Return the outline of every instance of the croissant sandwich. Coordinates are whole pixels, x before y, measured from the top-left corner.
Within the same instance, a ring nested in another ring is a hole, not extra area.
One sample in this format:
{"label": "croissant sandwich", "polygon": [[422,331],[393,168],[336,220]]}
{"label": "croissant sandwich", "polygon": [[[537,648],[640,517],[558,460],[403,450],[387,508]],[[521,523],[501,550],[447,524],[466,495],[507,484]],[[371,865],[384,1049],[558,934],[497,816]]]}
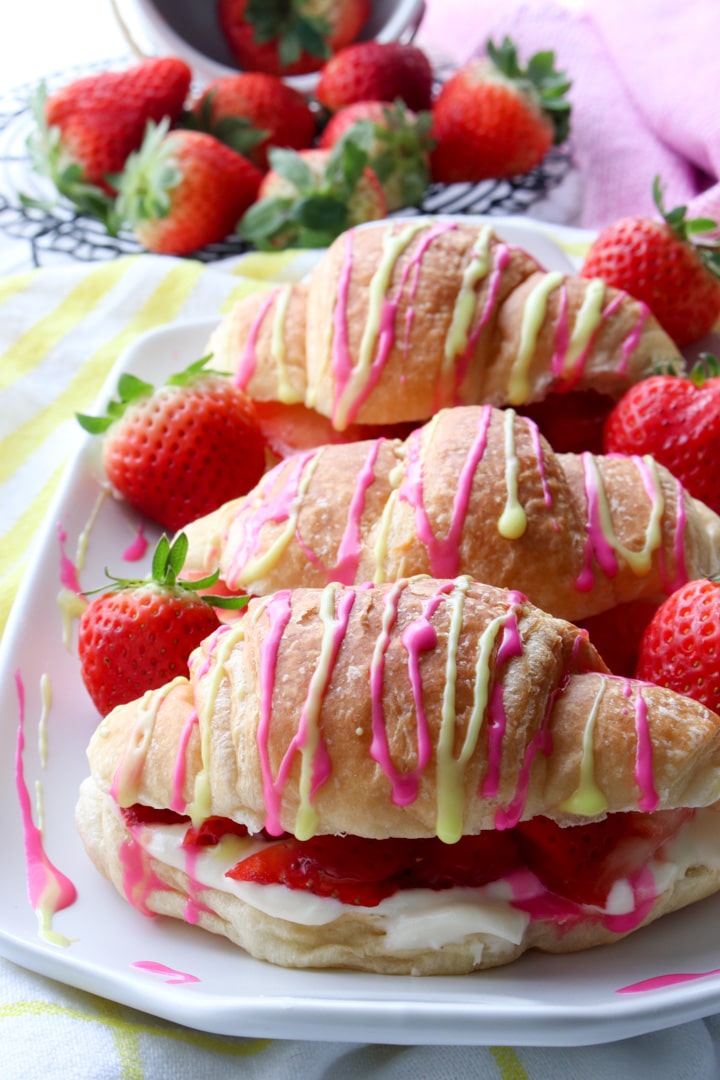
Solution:
{"label": "croissant sandwich", "polygon": [[420,577],[385,585],[284,591],[252,600],[239,622],[221,628],[193,654],[189,675],[110,713],[88,746],[91,775],[82,785],[76,822],[96,866],[141,913],[173,916],[226,936],[256,957],[286,966],[347,967],[386,973],[451,974],[508,963],[529,948],[563,953],[610,942],[720,888],[720,716],[666,689],[610,676],[583,631],[534,607],[519,593],[478,584],[466,577],[446,581]]}
{"label": "croissant sandwich", "polygon": [[254,400],[304,404],[331,420],[333,428],[427,420],[442,407],[460,404],[520,405],[543,400],[554,391],[589,390],[614,398],[662,364],[681,368],[682,356],[644,304],[604,283],[554,271],[546,273],[529,254],[498,239],[490,227],[456,219],[419,217],[403,221],[374,223],[346,231],[327,249],[305,284],[287,285],[240,300],[215,330],[208,345],[216,367],[230,372]]}
{"label": "croissant sandwich", "polygon": [[677,479],[650,458],[555,454],[530,419],[486,405],[445,409],[405,441],[382,439],[318,448],[285,460],[265,475],[252,492],[186,527],[189,545],[186,573],[201,578],[218,567],[228,591],[263,595],[280,588],[325,585],[328,581],[380,583],[418,574],[449,578],[464,573],[494,585],[519,589],[541,608],[565,619],[580,620],[630,601],[669,593],[687,580],[720,571],[720,518],[685,492]]}

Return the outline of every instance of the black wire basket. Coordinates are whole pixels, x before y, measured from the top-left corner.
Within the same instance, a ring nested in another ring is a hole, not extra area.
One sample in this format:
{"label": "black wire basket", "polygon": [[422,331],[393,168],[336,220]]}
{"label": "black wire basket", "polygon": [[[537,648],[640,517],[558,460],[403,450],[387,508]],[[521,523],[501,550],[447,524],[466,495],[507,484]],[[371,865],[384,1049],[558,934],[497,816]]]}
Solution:
{"label": "black wire basket", "polygon": [[[116,236],[110,236],[98,220],[78,213],[72,204],[57,196],[52,184],[33,170],[26,142],[35,125],[29,103],[34,87],[26,84],[0,95],[0,232],[15,241],[27,243],[32,264],[38,268],[61,258],[86,262],[112,259],[122,255],[141,253],[144,249],[130,232],[122,231]],[[397,212],[406,218],[411,213],[505,215],[526,214],[566,179],[572,167],[571,149],[565,146],[553,148],[541,164],[528,173],[508,179],[490,180],[475,184],[430,184],[420,207]],[[250,246],[238,237],[231,237],[193,253],[193,259],[208,263],[250,251]],[[126,57],[47,76],[48,92],[76,78],[102,70],[122,69],[134,61]],[[45,205],[29,205],[21,196]]]}

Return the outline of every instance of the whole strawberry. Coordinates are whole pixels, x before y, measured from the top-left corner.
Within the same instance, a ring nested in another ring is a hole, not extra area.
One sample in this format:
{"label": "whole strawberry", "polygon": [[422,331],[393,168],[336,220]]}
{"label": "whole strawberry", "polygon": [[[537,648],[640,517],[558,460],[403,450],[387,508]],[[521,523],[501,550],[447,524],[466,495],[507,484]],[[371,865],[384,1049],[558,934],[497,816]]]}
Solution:
{"label": "whole strawberry", "polygon": [[97,214],[100,208],[106,214],[111,203],[106,197],[115,193],[111,177],[121,171],[129,155],[141,146],[148,121],[160,122],[165,117],[173,125],[181,115],[191,82],[191,70],[186,62],[175,56],[147,60],[122,72],[104,72],[74,80],[46,98],[45,87],[40,87],[32,105],[39,130],[30,138],[30,149],[35,169],[50,178],[61,193],[75,203],[82,211]]}
{"label": "whole strawberry", "polygon": [[531,57],[525,68],[520,66],[515,45],[507,36],[498,48],[490,41],[486,45],[488,57],[469,61],[444,83],[434,104],[432,134],[436,142],[432,158],[433,179],[440,182],[477,182],[490,178],[503,178],[528,172],[543,160],[551,146],[566,141],[569,129],[570,105],[565,95],[571,85],[565,74],[554,69],[554,52],[540,52]]}
{"label": "whole strawberry", "polygon": [[238,229],[243,238],[264,249],[295,247],[325,247],[347,229],[362,222],[383,218],[387,210],[386,198],[380,180],[367,165],[368,152],[357,140],[361,137],[366,146],[372,138],[372,124],[361,130],[354,129],[331,150],[314,149],[297,152],[277,149],[270,150],[271,169],[262,182],[259,201],[247,211]]}
{"label": "whole strawberry", "polygon": [[710,219],[686,219],[684,206],[668,211],[664,210],[660,180],[656,177],[653,186],[654,199],[660,215],[659,220],[643,217],[623,218],[601,230],[588,252],[580,274],[587,278],[599,277],[646,303],[665,330],[681,348],[706,336],[720,317],[720,245],[716,239],[702,244],[693,238],[716,229],[716,222]]}
{"label": "whole strawberry", "polygon": [[118,178],[117,214],[147,250],[158,254],[185,255],[222,240],[233,232],[244,211],[255,201],[263,174],[244,157],[206,133],[183,130],[168,131],[165,121],[156,126],[149,124],[142,147],[129,157],[123,172]]}
{"label": "whole strawberry", "polygon": [[399,100],[392,104],[377,101],[357,102],[340,110],[333,115],[325,128],[319,141],[319,146],[324,149],[330,149],[359,123],[372,123],[374,136],[368,148],[368,164],[382,184],[389,212],[405,207],[417,206],[422,200],[430,180],[430,152],[433,144],[429,134],[432,123],[431,113],[427,111],[416,114]]}
{"label": "whole strawberry", "polygon": [[690,493],[720,514],[720,476],[713,463],[720,452],[720,377],[717,360],[704,353],[687,378],[673,375],[653,376],[634,385],[626,392],[609,414],[603,430],[603,449],[605,453],[650,455],[667,468],[679,479]]}
{"label": "whole strawberry", "polygon": [[664,686],[699,701],[714,711],[720,713],[720,605],[720,583],[704,579],[690,582],[680,588],[664,601],[649,624],[641,641],[636,676],[642,680]]}
{"label": "whole strawberry", "polygon": [[316,131],[315,117],[303,96],[276,76],[260,72],[244,72],[233,75],[221,77],[209,83],[193,103],[184,125],[207,132],[246,157],[262,171],[268,168],[267,150],[271,146],[299,149],[311,147]]}
{"label": "whole strawberry", "polygon": [[109,481],[130,505],[166,529],[174,532],[223,503],[249,491],[262,476],[265,466],[264,444],[248,398],[228,377],[205,370],[208,356],[194,363],[159,389],[125,372],[118,382],[118,400],[111,401],[106,416],[95,417],[78,414],[79,423],[91,434],[104,434],[102,461]]}
{"label": "whole strawberry", "polygon": [[182,532],[171,545],[164,535],[154,551],[151,574],[145,580],[135,581],[113,578],[113,586],[95,597],[86,607],[79,624],[78,649],[83,682],[96,708],[104,717],[116,706],[140,697],[148,690],[161,687],[176,677],[188,674],[188,659],[193,650],[221,624],[213,606],[240,608],[247,598],[200,597],[198,590],[212,586],[218,574],[190,583],[179,578],[188,548],[187,538]]}
{"label": "whole strawberry", "polygon": [[392,102],[399,99],[415,112],[429,109],[432,101],[433,72],[429,57],[418,47],[394,42],[384,43],[373,40],[354,43],[338,51],[323,67],[315,92],[318,100],[333,112],[359,101],[381,101]]}
{"label": "whole strawberry", "polygon": [[335,51],[355,40],[370,15],[370,0],[219,0],[218,9],[219,24],[230,51],[240,67],[248,71],[260,71],[277,75],[297,75],[317,70]]}

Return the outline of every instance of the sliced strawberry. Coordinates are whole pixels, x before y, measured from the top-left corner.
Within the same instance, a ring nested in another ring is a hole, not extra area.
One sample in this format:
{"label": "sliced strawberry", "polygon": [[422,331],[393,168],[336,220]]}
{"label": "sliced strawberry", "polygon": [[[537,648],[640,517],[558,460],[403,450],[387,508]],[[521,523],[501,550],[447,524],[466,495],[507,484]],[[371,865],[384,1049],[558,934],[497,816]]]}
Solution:
{"label": "sliced strawberry", "polygon": [[417,842],[413,854],[413,861],[407,874],[407,879],[413,886],[441,890],[454,887],[479,887],[506,876],[519,865],[519,851],[513,832],[489,830],[476,835],[463,836],[456,844],[446,844],[436,838]]}
{"label": "sliced strawberry", "polygon": [[637,871],[673,836],[693,813],[691,808],[657,812],[651,815],[635,813],[609,815],[602,821],[563,828],[544,816],[520,823],[516,831],[525,865],[534,872],[547,889],[575,902],[601,907],[605,905],[613,884]]}
{"label": "sliced strawberry", "polygon": [[183,841],[183,847],[200,846],[213,846],[219,843],[225,836],[230,835],[248,837],[248,829],[246,825],[225,817],[211,816],[197,826],[189,826]]}
{"label": "sliced strawberry", "polygon": [[263,402],[254,402],[254,415],[261,432],[262,440],[274,457],[281,459],[321,445],[346,443],[378,438],[399,439],[404,440],[417,425],[413,423],[403,423],[388,425],[352,425],[340,432],[333,427],[330,419],[301,404],[287,405],[273,401]]}
{"label": "sliced strawberry", "polygon": [[182,824],[189,821],[188,817],[165,808],[157,808],[137,803],[130,806],[121,808],[121,813],[127,828],[139,826],[168,825]]}

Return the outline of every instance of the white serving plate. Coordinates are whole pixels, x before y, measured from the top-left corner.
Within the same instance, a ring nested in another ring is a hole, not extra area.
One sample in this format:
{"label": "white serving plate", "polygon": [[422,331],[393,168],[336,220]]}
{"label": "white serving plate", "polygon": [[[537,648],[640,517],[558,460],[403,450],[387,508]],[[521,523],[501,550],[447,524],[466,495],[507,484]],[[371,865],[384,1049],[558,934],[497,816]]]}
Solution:
{"label": "white serving plate", "polygon": [[[0,787],[2,886],[0,893],[0,953],[17,963],[62,982],[197,1029],[226,1035],[409,1044],[587,1045],[645,1033],[720,1011],[720,896],[670,916],[613,946],[568,956],[527,955],[509,967],[462,977],[418,978],[381,976],[343,971],[289,971],[254,960],[228,942],[177,921],[145,918],[126,903],[89,863],[74,827],[73,814],[79,784],[86,774],[85,748],[98,719],[82,685],[74,649],[63,646],[61,613],[57,605],[60,559],[58,525],[67,532],[66,553],[74,559],[78,539],[98,507],[99,442],[78,432],[75,452],[32,553],[30,570],[17,597],[0,650]],[[54,917],[52,928],[72,941],[66,948],[48,943],[40,935],[26,887],[26,863],[15,764],[19,716],[15,674],[26,688],[24,777],[31,796],[37,783],[42,791],[45,849],[50,860],[77,886],[78,901]],[[97,408],[113,394],[120,370],[128,370],[156,382],[202,354],[214,320],[171,325],[142,337],[118,360]],[[89,532],[86,562],[79,575],[83,589],[102,585],[105,570],[146,572],[148,562],[127,564],[122,555],[137,533],[138,516],[124,504],[106,497]],[[513,219],[492,219],[500,235],[531,250],[551,268],[568,266],[587,239],[587,234]],[[42,715],[41,676],[48,678],[53,700],[45,720],[47,759],[43,765],[38,737]],[[623,989],[650,980],[649,988],[623,993]],[[134,966],[142,962],[165,966],[158,970]]]}

